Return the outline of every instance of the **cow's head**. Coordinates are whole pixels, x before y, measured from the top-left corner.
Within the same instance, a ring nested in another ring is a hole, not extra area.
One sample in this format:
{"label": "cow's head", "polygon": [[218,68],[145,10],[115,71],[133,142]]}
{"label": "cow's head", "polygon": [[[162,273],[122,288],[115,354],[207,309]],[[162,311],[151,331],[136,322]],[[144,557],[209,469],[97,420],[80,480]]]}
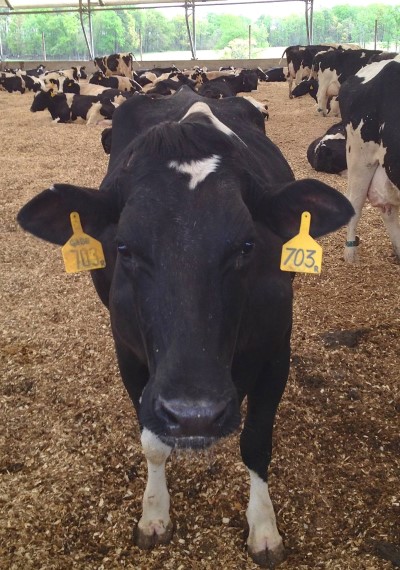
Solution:
{"label": "cow's head", "polygon": [[318,81],[315,79],[305,79],[298,84],[292,91],[292,97],[294,98],[303,96],[307,94],[307,93],[311,95],[316,101],[317,99],[318,85]]}
{"label": "cow's head", "polygon": [[[290,289],[290,276],[279,271],[279,250],[282,238],[288,239],[297,233],[302,211],[309,210],[312,216],[312,233],[317,236],[333,230],[347,222],[353,211],[346,198],[317,180],[294,182],[283,158],[277,150],[272,152],[271,169],[286,169],[288,182],[271,192],[257,170],[255,155],[239,137],[214,117],[206,104],[198,102],[180,122],[166,122],[153,127],[133,141],[122,154],[120,164],[106,176],[100,191],[58,184],[36,197],[19,212],[18,220],[22,227],[43,239],[61,245],[70,238],[69,213],[79,211],[84,230],[103,242],[108,266],[99,273],[109,285],[100,294],[110,309],[113,332],[123,376],[138,375],[147,370],[139,407],[140,423],[168,444],[186,447],[204,446],[236,429],[239,422],[239,406],[231,375],[231,368],[238,342],[243,315],[259,282],[260,268],[266,282],[270,270],[280,296]],[[279,172],[270,175],[279,181]]]}

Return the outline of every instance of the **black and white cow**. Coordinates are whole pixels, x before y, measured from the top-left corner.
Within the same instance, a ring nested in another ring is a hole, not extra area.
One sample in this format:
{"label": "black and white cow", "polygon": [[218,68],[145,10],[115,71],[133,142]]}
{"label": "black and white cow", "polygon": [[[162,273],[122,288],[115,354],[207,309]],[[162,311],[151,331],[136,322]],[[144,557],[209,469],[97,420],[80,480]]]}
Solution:
{"label": "black and white cow", "polygon": [[26,89],[30,91],[35,92],[39,91],[44,88],[44,81],[38,77],[21,71],[16,73],[21,76],[25,84]]}
{"label": "black and white cow", "polygon": [[188,77],[181,73],[176,74],[166,79],[158,80],[155,83],[150,85],[143,90],[148,94],[170,95],[175,92],[179,89],[184,85],[186,85],[193,89],[195,88],[196,82]]}
{"label": "black and white cow", "polygon": [[35,69],[29,69],[25,71],[26,74],[31,76],[34,77],[40,77],[45,71],[45,66],[42,64],[38,65]]}
{"label": "black and white cow", "polygon": [[142,92],[142,87],[136,81],[125,76],[120,76],[116,75],[110,76],[106,76],[102,71],[97,71],[89,78],[89,83],[104,86],[110,88],[118,89],[121,91],[135,91]]}
{"label": "black and white cow", "polygon": [[74,122],[79,118],[84,120],[88,124],[92,124],[102,119],[111,119],[115,108],[113,105],[102,104],[97,96],[81,95],[69,93],[56,93],[51,90],[45,91],[42,90],[35,95],[30,111],[34,112],[43,111],[47,109],[50,113],[53,120],[60,123]]}
{"label": "black and white cow", "polygon": [[[313,78],[302,80],[292,91],[292,97],[297,98],[308,94],[317,102],[318,85],[318,81]],[[340,116],[340,112],[338,100],[338,95],[334,96],[329,96],[327,102],[327,115],[329,112],[329,116]]]}
{"label": "black and white cow", "polygon": [[381,51],[383,52],[374,55],[370,57],[368,63],[372,63],[390,59],[390,60],[395,58],[398,54],[398,52],[391,52]]}
{"label": "black and white cow", "polygon": [[133,77],[133,53],[116,53],[107,56],[99,57],[94,57],[94,62],[95,66],[107,76],[116,75],[120,75],[125,76],[129,78]]}
{"label": "black and white cow", "polygon": [[266,81],[269,82],[284,82],[287,80],[288,72],[288,68],[286,67],[274,67],[265,71],[266,77]]}
{"label": "black and white cow", "polygon": [[328,50],[334,50],[337,48],[333,46],[315,44],[317,45],[312,45],[304,46],[298,45],[288,46],[283,53],[281,59],[286,55],[287,67],[287,78],[289,90],[289,98],[292,98],[292,93],[293,81],[297,85],[303,80],[309,77],[315,55],[320,52],[325,52]]}
{"label": "black and white cow", "polygon": [[138,546],[145,548],[169,542],[174,528],[170,518],[170,501],[165,478],[165,465],[172,449],[203,449],[240,427],[240,404],[247,395],[247,414],[240,440],[241,454],[250,474],[250,499],[246,515],[249,525],[248,550],[255,561],[261,564],[277,563],[283,558],[283,543],[278,531],[266,479],[272,451],[272,432],[275,414],[285,386],[289,370],[292,309],[292,274],[280,270],[281,243],[297,234],[302,211],[311,211],[311,233],[318,237],[346,224],[354,211],[344,196],[317,180],[295,181],[290,167],[277,147],[265,136],[262,116],[252,105],[240,97],[218,100],[206,100],[185,86],[173,96],[153,99],[143,96],[132,97],[114,112],[109,170],[99,191],[59,183],[39,194],[19,211],[18,220],[23,228],[51,243],[64,244],[71,236],[69,212],[78,211],[85,231],[103,243],[107,267],[91,273],[98,295],[109,308],[121,376],[136,409],[142,431],[141,441],[148,464],[148,479],[143,501],[143,512],[135,534]]}
{"label": "black and white cow", "polygon": [[363,207],[368,197],[371,204],[379,209],[394,248],[395,255],[400,259],[400,227],[399,218],[400,196],[400,162],[399,158],[400,144],[400,107],[397,100],[400,87],[400,55],[393,60],[386,60],[368,65],[347,80],[340,89],[339,102],[347,138],[346,153],[348,173],[348,197],[355,210],[355,215],[348,224],[345,258],[348,262],[356,262],[359,242],[356,231]]}
{"label": "black and white cow", "polygon": [[297,98],[309,94],[317,102],[318,82],[317,80],[313,78],[308,78],[310,79],[305,79],[300,82],[292,91],[292,98]]}
{"label": "black and white cow", "polygon": [[14,73],[8,72],[0,72],[0,89],[6,90],[10,93],[20,92],[22,95],[25,91],[25,83],[22,77],[19,76]]}
{"label": "black and white cow", "polygon": [[307,150],[307,158],[311,166],[317,171],[335,174],[339,174],[347,169],[346,158],[346,141],[345,128],[342,121],[330,127],[323,136],[318,138],[310,144]]}
{"label": "black and white cow", "polygon": [[317,103],[318,107],[317,111],[326,117],[328,110],[327,103],[329,99],[338,95],[340,86],[345,81],[363,67],[368,64],[370,58],[374,55],[381,53],[381,50],[369,50],[362,49],[358,50],[340,50],[328,51],[321,53],[315,55],[312,67],[312,77],[318,81]]}
{"label": "black and white cow", "polygon": [[197,88],[198,93],[204,97],[216,99],[220,99],[226,97],[231,97],[236,96],[236,93],[229,83],[225,79],[225,77],[221,77],[219,78],[213,79],[199,85],[198,90]]}
{"label": "black and white cow", "polygon": [[74,80],[78,81],[81,79],[87,79],[86,66],[71,66],[71,68],[63,69],[59,70],[59,73],[70,79],[74,79]]}
{"label": "black and white cow", "polygon": [[[223,97],[235,95],[241,92],[250,92],[257,89],[258,85],[258,75],[256,70],[243,69],[237,73],[215,78],[210,80],[205,74],[202,74],[203,80],[203,86],[211,84],[211,86],[217,86],[217,90],[221,92]],[[217,95],[212,98],[219,98]],[[211,97],[211,93],[206,96]],[[231,95],[228,94],[230,89]],[[198,92],[201,92],[200,87]]]}

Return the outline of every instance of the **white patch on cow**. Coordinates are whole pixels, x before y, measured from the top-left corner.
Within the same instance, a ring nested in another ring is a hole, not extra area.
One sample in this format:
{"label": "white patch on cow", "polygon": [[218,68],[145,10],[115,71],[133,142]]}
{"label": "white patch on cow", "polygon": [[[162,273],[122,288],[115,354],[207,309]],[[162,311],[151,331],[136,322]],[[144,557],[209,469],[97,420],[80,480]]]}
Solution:
{"label": "white patch on cow", "polygon": [[65,93],[66,99],[66,101],[69,107],[71,107],[75,94],[71,93]]}
{"label": "white patch on cow", "polygon": [[244,144],[245,144],[239,136],[235,133],[227,126],[218,119],[212,112],[210,108],[206,103],[202,102],[195,102],[190,108],[180,122],[181,122],[191,114],[196,113],[202,113],[209,117],[215,127],[223,132],[229,136],[236,138]]}
{"label": "white patch on cow", "polygon": [[399,189],[392,184],[388,177],[384,168],[380,164],[376,170],[370,185],[368,193],[368,198],[372,206],[377,207],[385,211],[389,211],[392,206],[400,206],[400,194]]}
{"label": "white patch on cow", "polygon": [[314,150],[315,155],[321,146],[326,146],[326,142],[329,140],[338,140],[347,138],[343,135],[344,134],[338,133],[334,135],[325,135],[321,140],[316,146]]}
{"label": "white patch on cow", "polygon": [[86,117],[86,124],[89,125],[97,124],[102,121],[104,120],[104,118],[101,114],[100,111],[102,107],[102,103],[99,101],[100,102],[93,103],[89,110],[88,111]]}
{"label": "white patch on cow", "polygon": [[282,539],[277,529],[274,509],[269,495],[268,484],[261,479],[255,472],[249,469],[250,479],[250,495],[248,507],[246,512],[249,528],[249,536],[247,542],[250,552],[254,554],[268,550],[273,554],[278,554],[283,548]]}
{"label": "white patch on cow", "polygon": [[[386,225],[390,234],[395,250],[400,249],[400,235],[398,231],[393,229],[393,218],[390,214],[388,205],[394,208],[398,208],[398,196],[394,199],[394,188],[389,181],[383,167],[386,149],[383,145],[370,141],[363,141],[361,131],[365,121],[361,120],[357,128],[353,129],[350,123],[346,128],[347,137],[346,150],[346,155],[348,170],[348,191],[347,196],[354,208],[355,214],[351,219],[347,228],[347,243],[354,243],[356,239],[356,231],[363,207],[368,197],[373,205],[379,206]],[[346,262],[357,263],[357,246],[346,246],[344,254]]]}
{"label": "white patch on cow", "polygon": [[330,101],[330,110],[329,115],[331,116],[340,117],[340,108],[339,104],[338,97],[333,96],[331,100]]}
{"label": "white patch on cow", "polygon": [[374,62],[365,66],[358,71],[356,75],[362,79],[362,83],[364,84],[368,82],[374,78],[386,65],[393,60],[384,60],[379,62]]}
{"label": "white patch on cow", "polygon": [[165,464],[171,452],[171,448],[166,445],[153,433],[144,427],[141,437],[142,448],[147,461],[148,471],[148,476],[147,483],[143,498],[143,507],[142,516],[138,524],[139,531],[145,536],[162,535],[170,529],[171,523],[169,512],[170,508],[170,499],[167,487],[165,473]]}
{"label": "white patch on cow", "polygon": [[330,135],[332,134],[324,136],[321,142],[325,142],[328,140],[334,140],[345,139],[346,137],[341,133],[337,133],[333,135]]}
{"label": "white patch on cow", "polygon": [[318,71],[318,89],[317,96],[318,112],[321,112],[325,117],[327,114],[327,103],[329,98],[337,96],[339,92],[340,85],[337,72],[333,69],[327,68],[327,69]]}
{"label": "white patch on cow", "polygon": [[198,184],[204,180],[211,173],[216,171],[221,161],[221,157],[218,155],[214,155],[200,160],[187,162],[169,161],[168,167],[173,168],[179,172],[189,175],[190,179],[189,186],[189,190],[194,190]]}
{"label": "white patch on cow", "polygon": [[242,95],[244,96],[241,97],[245,99],[248,101],[254,106],[258,109],[263,116],[266,116],[268,113],[268,106],[256,100],[251,96]]}

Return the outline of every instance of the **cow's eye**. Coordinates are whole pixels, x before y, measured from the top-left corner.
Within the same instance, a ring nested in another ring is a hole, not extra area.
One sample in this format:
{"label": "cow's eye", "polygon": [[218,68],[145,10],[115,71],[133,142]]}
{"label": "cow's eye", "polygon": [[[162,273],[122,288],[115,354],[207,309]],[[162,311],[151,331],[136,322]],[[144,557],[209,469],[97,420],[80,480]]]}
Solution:
{"label": "cow's eye", "polygon": [[126,244],[122,243],[118,243],[117,245],[117,249],[118,251],[121,255],[122,256],[127,258],[131,256],[131,254],[130,250]]}
{"label": "cow's eye", "polygon": [[253,249],[255,244],[254,241],[250,240],[247,241],[243,243],[245,244],[242,245],[241,254],[245,256],[250,254]]}

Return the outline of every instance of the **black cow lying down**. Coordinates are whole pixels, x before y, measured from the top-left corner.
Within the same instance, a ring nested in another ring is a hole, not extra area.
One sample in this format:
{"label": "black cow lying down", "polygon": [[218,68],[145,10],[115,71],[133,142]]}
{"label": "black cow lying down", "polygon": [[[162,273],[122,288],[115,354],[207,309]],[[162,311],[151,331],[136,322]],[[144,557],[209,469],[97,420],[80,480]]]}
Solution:
{"label": "black cow lying down", "polygon": [[51,89],[47,91],[41,91],[35,94],[30,110],[33,112],[43,111],[47,109],[50,113],[53,120],[61,123],[74,122],[79,118],[85,120],[87,124],[92,124],[105,119],[111,119],[115,108],[109,100],[105,99],[101,100],[99,96],[82,95],[69,93],[56,93]]}
{"label": "black cow lying down", "polygon": [[103,243],[107,268],[91,272],[93,281],[101,300],[109,307],[118,360],[123,382],[134,404],[142,430],[141,441],[148,464],[148,479],[143,501],[143,512],[135,534],[137,544],[144,549],[170,540],[173,530],[169,511],[170,501],[165,478],[165,463],[173,448],[205,448],[236,430],[240,423],[240,404],[247,395],[247,414],[240,440],[242,458],[250,473],[250,498],[247,513],[249,526],[248,549],[253,559],[260,564],[277,563],[283,558],[283,546],[269,495],[267,473],[271,457],[273,420],[288,377],[292,312],[292,275],[279,269],[282,242],[297,234],[303,210],[312,212],[311,233],[317,237],[346,224],[354,211],[345,196],[317,180],[294,181],[292,171],[278,148],[265,136],[263,116],[248,102],[241,98],[206,101],[188,88],[162,99],[130,98],[114,112],[110,166],[99,190],[57,183],[31,200],[19,213],[18,220],[23,228],[46,241],[62,245],[71,237],[69,212],[78,211],[85,231]]}
{"label": "black cow lying down", "polygon": [[344,124],[341,122],[330,127],[323,136],[318,138],[311,143],[307,150],[307,158],[310,164],[315,170],[335,174],[339,174],[347,169],[346,152],[346,133]]}

